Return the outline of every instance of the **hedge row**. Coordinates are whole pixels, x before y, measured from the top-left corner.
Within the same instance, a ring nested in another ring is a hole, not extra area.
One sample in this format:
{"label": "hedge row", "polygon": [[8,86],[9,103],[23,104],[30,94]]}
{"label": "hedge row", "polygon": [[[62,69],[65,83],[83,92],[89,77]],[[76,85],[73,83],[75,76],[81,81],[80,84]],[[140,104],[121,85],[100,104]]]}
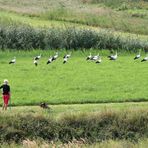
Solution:
{"label": "hedge row", "polygon": [[131,51],[136,51],[140,49],[148,50],[148,44],[147,42],[134,39],[130,38],[123,38],[119,36],[115,35],[111,32],[102,31],[98,32],[93,30],[85,29],[68,28],[64,29],[58,28],[51,28],[47,29],[43,28],[34,28],[30,26],[16,25],[5,25],[7,26],[0,25],[0,49],[17,49],[21,50],[36,49],[56,49],[60,48],[65,49],[88,49],[92,48],[107,49],[117,49]]}

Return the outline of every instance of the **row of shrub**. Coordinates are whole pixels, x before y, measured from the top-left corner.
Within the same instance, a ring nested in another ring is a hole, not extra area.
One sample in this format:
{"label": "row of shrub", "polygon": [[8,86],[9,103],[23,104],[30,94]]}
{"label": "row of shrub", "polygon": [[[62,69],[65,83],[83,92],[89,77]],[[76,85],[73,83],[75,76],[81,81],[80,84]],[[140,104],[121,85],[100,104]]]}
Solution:
{"label": "row of shrub", "polygon": [[116,112],[108,111],[100,113],[79,114],[77,115],[74,114],[62,116],[60,119],[56,120],[52,118],[39,115],[12,115],[6,116],[1,114],[0,117],[1,118],[0,123],[0,143],[6,142],[10,142],[14,141],[16,142],[20,142],[25,139],[43,139],[49,142],[52,141],[57,142],[55,141],[60,141],[64,143],[75,139],[77,140],[84,139],[88,143],[97,142],[112,139],[117,140],[126,139],[134,141],[138,141],[139,138],[148,138],[148,110],[139,111],[135,112]]}
{"label": "row of shrub", "polygon": [[20,49],[24,50],[31,49],[56,49],[60,48],[69,49],[87,49],[91,48],[106,49],[117,49],[130,51],[134,51],[138,49],[141,49],[148,50],[148,43],[144,41],[133,39],[129,37],[128,38],[122,37],[116,35],[111,32],[105,31],[98,31],[87,29],[77,29],[73,27],[64,29],[62,28],[51,28],[47,29],[43,28],[34,28],[30,26],[8,25],[0,25],[0,49]]}

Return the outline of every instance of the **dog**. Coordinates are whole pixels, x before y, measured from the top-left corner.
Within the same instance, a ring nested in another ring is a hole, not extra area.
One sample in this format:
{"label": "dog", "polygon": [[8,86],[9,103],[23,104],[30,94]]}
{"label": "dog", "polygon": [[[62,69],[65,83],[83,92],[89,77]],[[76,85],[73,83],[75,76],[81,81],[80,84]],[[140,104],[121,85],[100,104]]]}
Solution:
{"label": "dog", "polygon": [[40,107],[44,109],[50,109],[50,107],[44,102],[40,104]]}

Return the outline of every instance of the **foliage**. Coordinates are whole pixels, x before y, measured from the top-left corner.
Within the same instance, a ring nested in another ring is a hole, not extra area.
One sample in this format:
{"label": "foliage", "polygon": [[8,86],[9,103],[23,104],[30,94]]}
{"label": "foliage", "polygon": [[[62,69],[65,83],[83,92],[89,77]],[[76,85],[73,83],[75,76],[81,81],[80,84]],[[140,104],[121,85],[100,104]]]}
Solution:
{"label": "foliage", "polygon": [[44,49],[49,49],[47,48],[55,49],[59,48],[72,49],[84,49],[82,48],[88,49],[92,48],[107,49],[117,49],[122,50],[133,51],[137,49],[142,49],[147,50],[148,45],[147,42],[129,38],[122,38],[119,36],[112,34],[112,32],[104,31],[97,32],[93,30],[87,29],[66,28],[66,29],[57,28],[43,29],[36,29],[30,26],[8,25],[5,26],[1,25],[0,28],[0,48],[3,49],[7,48],[12,49],[20,49],[24,50],[29,49],[38,49],[36,48]]}

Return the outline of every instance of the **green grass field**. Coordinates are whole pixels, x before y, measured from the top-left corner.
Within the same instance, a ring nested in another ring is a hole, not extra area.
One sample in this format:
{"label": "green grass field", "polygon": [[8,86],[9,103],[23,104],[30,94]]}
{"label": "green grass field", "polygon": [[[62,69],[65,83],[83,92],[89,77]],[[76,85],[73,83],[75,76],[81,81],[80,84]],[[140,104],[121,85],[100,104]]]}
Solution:
{"label": "green grass field", "polygon": [[[44,101],[51,104],[61,104],[84,103],[91,103],[114,102],[137,101],[148,101],[148,87],[147,62],[141,64],[140,60],[134,61],[133,59],[136,54],[119,53],[119,58],[115,61],[110,61],[106,58],[109,52],[105,51],[100,51],[103,60],[101,64],[97,64],[91,61],[86,61],[86,56],[90,53],[88,52],[74,51],[71,58],[69,60],[64,66],[62,62],[63,61],[62,57],[67,51],[59,52],[60,56],[57,60],[49,65],[45,65],[49,55],[54,55],[55,51],[43,51],[35,50],[31,52],[27,51],[13,52],[6,51],[0,53],[1,80],[1,84],[4,78],[9,79],[12,91],[12,99],[11,103],[14,105],[32,105],[37,104]],[[38,68],[33,65],[33,57],[41,53],[43,54],[42,58],[39,62]],[[13,56],[17,56],[17,63],[14,65],[9,65],[8,62]],[[93,50],[93,54],[97,54],[97,50]],[[143,58],[145,55],[143,52]]]}
{"label": "green grass field", "polygon": [[[72,57],[65,66],[62,63],[62,56],[67,52],[61,50],[59,59],[50,65],[46,65],[46,62],[50,54],[54,54],[55,51],[35,51],[30,52],[26,51],[16,52],[17,51],[10,52],[6,51],[4,52],[0,51],[0,66],[2,70],[1,73],[1,84],[4,78],[8,78],[12,87],[12,105],[31,105],[40,103],[41,101],[45,101],[51,104],[87,103],[119,102],[132,101],[148,101],[148,94],[147,90],[148,86],[147,78],[147,62],[143,63],[133,60],[135,54],[129,53],[119,53],[119,59],[116,61],[110,61],[107,59],[108,51],[101,52],[101,56],[103,56],[103,62],[99,65],[92,62],[87,62],[85,59],[89,52],[85,52],[77,51],[73,52]],[[128,36],[146,40],[148,39],[147,32],[148,31],[147,26],[147,2],[143,1],[136,1],[138,2],[130,1],[128,4],[127,1],[116,1],[111,0],[107,1],[88,0],[66,1],[60,0],[54,1],[52,0],[48,1],[46,0],[38,2],[36,0],[28,1],[6,0],[4,1],[0,0],[0,23],[3,24],[11,23],[22,24],[28,24],[36,28],[39,27],[64,27],[71,26],[92,29],[96,31],[107,29],[111,29],[116,34],[124,37]],[[42,52],[43,56],[38,67],[34,67],[32,58],[40,53]],[[9,65],[8,62],[13,56],[17,56],[17,65]],[[95,54],[97,54],[97,50],[91,51]],[[145,55],[143,52],[143,58]]]}

